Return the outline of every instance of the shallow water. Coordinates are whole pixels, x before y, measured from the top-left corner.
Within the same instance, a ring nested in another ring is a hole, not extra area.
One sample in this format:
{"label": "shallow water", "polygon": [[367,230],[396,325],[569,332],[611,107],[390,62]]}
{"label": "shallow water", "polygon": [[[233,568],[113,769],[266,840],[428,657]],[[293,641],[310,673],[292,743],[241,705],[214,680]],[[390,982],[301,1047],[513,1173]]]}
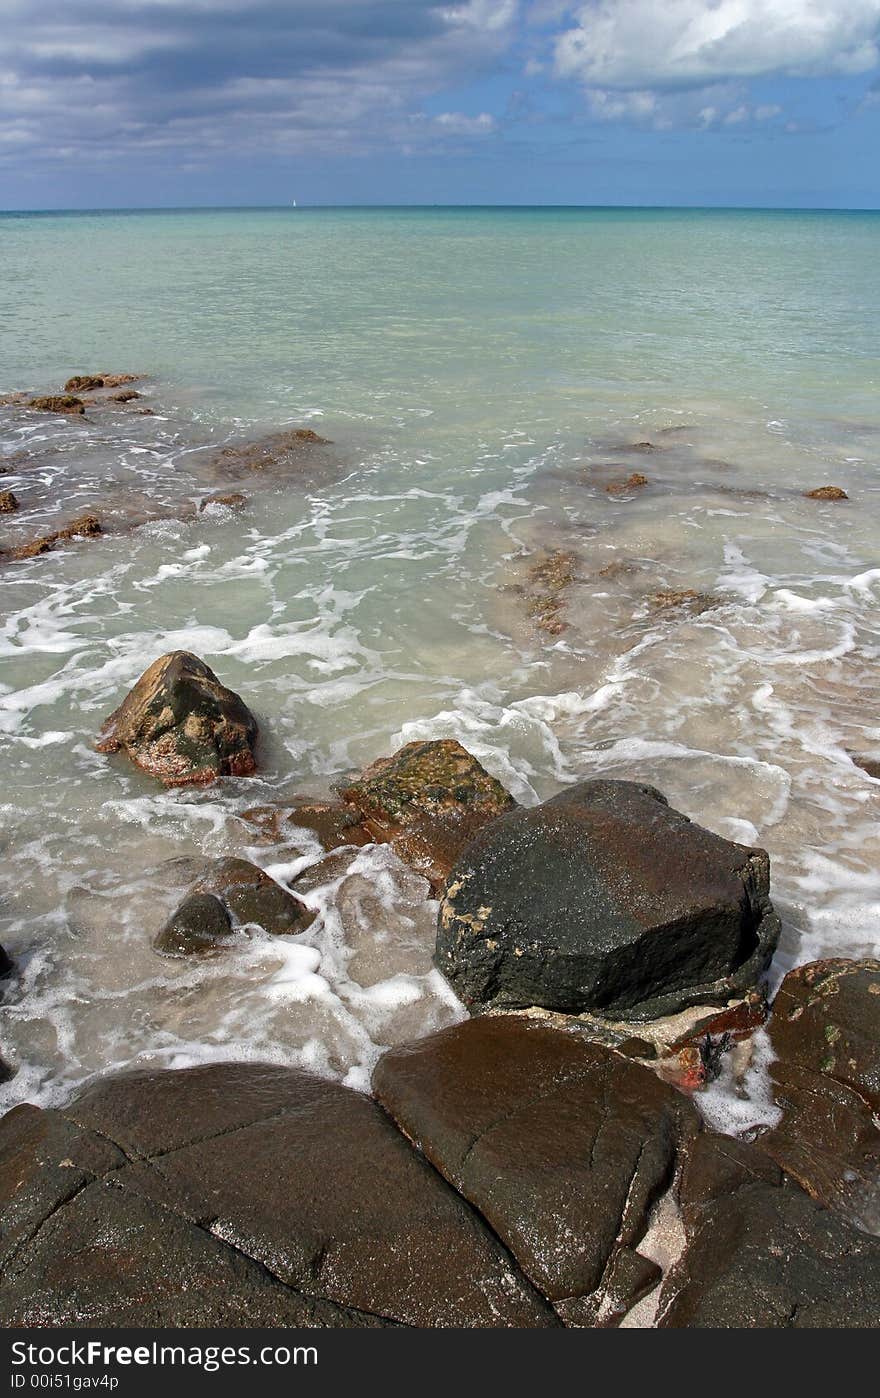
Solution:
{"label": "shallow water", "polygon": [[[730,837],[768,848],[785,935],[771,977],[820,954],[866,955],[880,950],[880,786],[849,755],[880,756],[877,601],[880,590],[879,215],[617,211],[279,211],[0,216],[0,390],[51,390],[76,371],[145,371],[144,402],[68,420],[0,408],[0,450],[21,509],[3,528],[17,542],[96,507],[112,532],[0,570],[0,730],[4,759],[0,938],[20,968],[5,990],[1,1051],[19,1068],[0,1100],[58,1100],[94,1071],[135,1061],[174,1065],[235,1055],[304,1063],[362,1087],[381,1047],[449,1022],[462,1012],[430,962],[435,904],[386,849],[359,851],[351,868],[307,893],[323,915],[294,943],[245,932],[229,955],[193,966],[159,959],[149,941],[205,857],[235,850],[289,879],[318,859],[315,845],[259,846],[236,812],[296,793],[324,793],[339,776],[414,737],[456,736],[526,803],[585,776],[608,774],[650,781],[693,818]],[[196,651],[256,710],[263,734],[260,775],[199,792],[165,792],[122,760],[93,753],[96,729],[152,658],[178,646]],[[232,483],[252,497],[244,513],[194,509],[215,482],[205,448],[288,426],[310,425],[333,440],[313,470]],[[561,634],[537,630],[520,592],[529,566],[559,549],[575,558]],[[739,1128],[767,1111],[757,1073],[746,1105],[713,1094],[713,1118]],[[671,589],[713,594],[709,610],[654,606],[653,594]],[[817,503],[802,492],[828,482],[846,488],[850,502]],[[618,495],[604,488],[637,470],[650,484]]]}

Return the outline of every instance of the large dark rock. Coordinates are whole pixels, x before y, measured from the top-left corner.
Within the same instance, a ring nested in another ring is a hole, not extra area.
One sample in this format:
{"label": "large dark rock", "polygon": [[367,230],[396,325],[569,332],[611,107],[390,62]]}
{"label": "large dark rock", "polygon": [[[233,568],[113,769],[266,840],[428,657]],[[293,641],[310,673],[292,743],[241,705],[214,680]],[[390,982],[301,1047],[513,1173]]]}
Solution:
{"label": "large dark rock", "polygon": [[383,1323],[375,1318],[302,1295],[278,1282],[267,1270],[201,1228],[142,1197],[123,1180],[106,1179],[87,1186],[45,1222],[39,1233],[7,1269],[0,1287],[0,1318],[7,1327],[258,1327],[359,1328]]}
{"label": "large dark rock", "polygon": [[720,1004],[751,987],[769,961],[779,936],[779,921],[769,901],[769,861],[765,852],[735,844],[691,823],[652,788],[627,781],[585,781],[540,806],[501,817],[476,836],[451,873],[439,915],[436,964],[468,1006],[510,1008],[536,1005],[568,1012],[591,1010],[614,1018],[647,1019],[703,1003]]}
{"label": "large dark rock", "polygon": [[[295,1070],[256,1065],[223,1064],[180,1072],[124,1074],[95,1084],[60,1114],[39,1114],[119,1147],[131,1161],[104,1174],[57,1206],[30,1243],[20,1249],[0,1282],[0,1317],[13,1324],[202,1325],[243,1324],[352,1324],[368,1316],[384,1322],[426,1326],[546,1326],[558,1323],[552,1309],[540,1298],[481,1219],[413,1149],[378,1106],[367,1097]],[[44,1156],[44,1168],[60,1168],[54,1156],[68,1148],[64,1141]]]}
{"label": "large dark rock", "polygon": [[838,1209],[863,1230],[880,1234],[880,1030],[880,962],[833,959],[801,966],[787,975],[774,1001],[769,1033],[775,1057],[770,1069],[777,1103],[783,1110],[780,1122],[760,1138],[760,1146],[816,1200]]}
{"label": "large dark rock", "polygon": [[196,883],[157,937],[155,944],[157,950],[170,955],[183,955],[195,952],[215,950],[239,925],[256,924],[272,935],[295,935],[305,930],[317,916],[306,905],[257,866],[243,859],[228,857],[216,861]]}
{"label": "large dark rock", "polygon": [[357,781],[340,792],[346,802],[360,813],[364,825],[376,842],[390,842],[401,859],[429,879],[435,889],[443,886],[453,864],[481,828],[516,806],[512,797],[461,744],[453,740],[412,741],[390,757],[376,760]]}
{"label": "large dark rock", "polygon": [[373,1080],[374,1092],[399,1125],[449,1181],[478,1208],[533,1282],[555,1302],[590,1296],[592,1314],[602,1310],[602,1294],[621,1287],[621,1247],[635,1251],[645,1231],[651,1205],[673,1179],[680,1154],[700,1129],[698,1114],[688,1100],[648,1071],[574,1031],[565,1032],[519,1016],[484,1016],[387,1052],[378,1063]]}
{"label": "large dark rock", "polygon": [[856,1231],[835,1213],[817,1206],[796,1184],[785,1182],[761,1149],[707,1133],[696,1141],[682,1187],[682,1205],[688,1240],[683,1256],[665,1277],[659,1303],[658,1325],[675,1328],[874,1328],[880,1321],[880,1242]]}
{"label": "large dark rock", "polygon": [[11,974],[14,968],[14,963],[4,948],[0,944],[0,978],[3,978]]}
{"label": "large dark rock", "polygon": [[96,750],[107,753],[124,750],[137,766],[159,778],[166,786],[209,783],[224,775],[247,776],[255,770],[254,748],[257,736],[257,722],[239,696],[222,684],[206,664],[191,653],[176,651],[160,657],[147,669],[117,710],[104,723]]}

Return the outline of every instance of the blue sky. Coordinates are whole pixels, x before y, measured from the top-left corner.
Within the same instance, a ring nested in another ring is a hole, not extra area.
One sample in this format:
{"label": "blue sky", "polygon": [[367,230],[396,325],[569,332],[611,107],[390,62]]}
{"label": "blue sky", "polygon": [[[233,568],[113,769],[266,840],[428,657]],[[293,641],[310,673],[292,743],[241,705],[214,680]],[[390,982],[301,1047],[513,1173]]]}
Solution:
{"label": "blue sky", "polygon": [[0,0],[0,209],[220,204],[333,203],[591,203],[880,207],[880,0],[459,0]]}

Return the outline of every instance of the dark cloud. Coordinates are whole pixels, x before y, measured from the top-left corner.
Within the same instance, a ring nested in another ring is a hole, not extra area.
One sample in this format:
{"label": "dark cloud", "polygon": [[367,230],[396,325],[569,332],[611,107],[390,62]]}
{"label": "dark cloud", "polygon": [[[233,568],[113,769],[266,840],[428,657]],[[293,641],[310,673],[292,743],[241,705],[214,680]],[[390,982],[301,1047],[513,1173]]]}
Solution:
{"label": "dark cloud", "polygon": [[36,8],[31,0],[0,0],[0,163],[69,161],[106,162],[156,152],[204,160],[222,152],[265,156],[366,151],[378,143],[475,139],[495,128],[487,114],[451,112],[429,121],[420,108],[425,99],[489,73],[513,40],[517,0],[328,0],[127,0],[49,0]]}

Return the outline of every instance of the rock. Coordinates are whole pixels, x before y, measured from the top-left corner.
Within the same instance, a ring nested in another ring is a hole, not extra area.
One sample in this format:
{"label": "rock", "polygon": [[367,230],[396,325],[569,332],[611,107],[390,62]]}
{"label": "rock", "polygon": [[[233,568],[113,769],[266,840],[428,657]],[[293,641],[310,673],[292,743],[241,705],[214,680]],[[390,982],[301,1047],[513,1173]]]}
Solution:
{"label": "rock", "polygon": [[137,375],[126,373],[116,373],[110,374],[102,373],[100,376],[104,388],[115,388],[138,381],[144,375]]}
{"label": "rock", "polygon": [[848,500],[849,498],[846,492],[839,486],[824,486],[805,492],[806,498],[831,501]]}
{"label": "rock", "polygon": [[530,565],[523,590],[527,613],[540,630],[550,635],[557,635],[567,628],[564,618],[565,593],[576,580],[577,556],[571,551],[556,550]]}
{"label": "rock", "polygon": [[477,832],[500,815],[517,804],[501,784],[454,739],[409,743],[391,757],[378,760],[365,770],[358,781],[340,792],[344,800],[361,814],[363,824],[377,843],[390,843],[402,860],[427,878],[435,888],[442,887],[452,866]]}
{"label": "rock", "polygon": [[218,949],[218,943],[229,937],[237,925],[256,924],[272,935],[295,935],[305,930],[317,916],[304,903],[253,864],[241,859],[229,857],[217,861],[197,882],[155,940],[155,949],[165,954],[178,955]]}
{"label": "rock", "polygon": [[[611,482],[605,488],[607,493],[617,495],[626,493],[643,488],[649,484],[648,478],[640,472],[635,472],[623,481]],[[649,444],[644,444],[647,449]]]}
{"label": "rock", "polygon": [[634,443],[619,445],[610,449],[613,451],[624,454],[635,453],[647,453],[662,450],[651,442],[646,440]]}
{"label": "rock", "polygon": [[255,807],[242,812],[241,819],[256,829],[264,840],[273,842],[298,843],[300,832],[305,831],[329,852],[341,846],[373,844],[373,835],[364,825],[359,812],[352,807],[341,802],[303,801],[285,807],[271,806]]}
{"label": "rock", "polygon": [[64,386],[65,394],[75,394],[97,390],[105,386],[103,377],[79,375],[69,379]]}
{"label": "rock", "polygon": [[642,1020],[676,1012],[690,1005],[722,1003],[752,987],[766,966],[778,940],[780,924],[769,900],[769,861],[765,852],[735,844],[699,827],[674,810],[656,789],[628,781],[585,781],[538,807],[509,813],[478,834],[452,870],[439,914],[436,964],[468,1006],[504,1008],[538,1006],[570,1012],[589,1010],[617,1019]]}
{"label": "rock", "polygon": [[0,944],[0,978],[4,978],[10,975],[14,969],[14,963],[5,950]]}
{"label": "rock", "polygon": [[876,1327],[880,1311],[880,1242],[856,1232],[834,1213],[819,1207],[796,1184],[782,1183],[774,1165],[756,1146],[707,1133],[695,1141],[680,1195],[688,1242],[682,1257],[665,1277],[660,1297],[658,1325],[664,1328],[773,1328]]}
{"label": "rock", "polygon": [[117,1146],[89,1128],[25,1103],[0,1118],[0,1214],[4,1222],[0,1234],[0,1269],[4,1269],[24,1243],[33,1237],[51,1215],[89,1183],[126,1164],[126,1155]]}
{"label": "rock", "polygon": [[198,506],[200,513],[210,506],[221,506],[231,509],[242,509],[248,504],[248,497],[240,492],[232,492],[225,494],[216,494],[210,495],[201,500]]}
{"label": "rock", "polygon": [[79,398],[71,395],[54,395],[34,398],[29,400],[28,407],[43,411],[62,414],[82,415],[85,411],[85,406]]}
{"label": "rock", "polygon": [[182,902],[154,940],[154,948],[163,955],[182,956],[196,953],[217,951],[224,940],[231,937],[234,930],[230,916],[220,899],[212,894],[194,893]]}
{"label": "rock", "polygon": [[72,1324],[96,1307],[92,1324],[124,1323],[138,1295],[150,1324],[260,1324],[246,1308],[237,1322],[232,1315],[238,1286],[230,1261],[237,1258],[248,1288],[255,1274],[264,1278],[276,1306],[282,1296],[326,1315],[354,1315],[415,1326],[548,1327],[560,1322],[476,1213],[438,1176],[369,1097],[293,1069],[241,1064],[222,1064],[180,1071],[119,1075],[91,1087],[63,1111],[63,1119],[123,1148],[132,1162],[87,1188],[54,1213],[0,1284],[0,1317],[20,1323],[38,1314],[44,1324]]}
{"label": "rock", "polygon": [[255,770],[254,746],[257,738],[257,722],[239,696],[224,686],[204,662],[188,652],[178,651],[161,656],[147,669],[117,710],[104,723],[96,750],[109,754],[123,749],[136,765],[160,779],[167,786],[210,783],[222,776],[248,776]]}
{"label": "rock", "polygon": [[849,754],[854,764],[862,769],[870,777],[874,779],[880,779],[880,759],[861,754],[857,754],[850,752]]}
{"label": "rock", "polygon": [[127,390],[110,395],[110,402],[125,404],[139,399],[141,395],[137,391],[131,390]]}
{"label": "rock", "polygon": [[797,968],[786,977],[774,1002],[769,1034],[775,1058],[770,1067],[777,1104],[783,1109],[780,1122],[760,1137],[759,1145],[816,1200],[843,1213],[850,1222],[870,1233],[880,1232],[880,961],[826,960]]}
{"label": "rock", "polygon": [[19,507],[19,503],[16,497],[12,491],[0,491],[0,513],[14,513]]}
{"label": "rock", "polygon": [[53,550],[58,544],[76,539],[100,536],[103,532],[100,520],[94,514],[85,514],[72,521],[69,525],[61,529],[11,549],[8,555],[11,559],[22,560],[41,555]]}
{"label": "rock", "polygon": [[685,610],[692,615],[698,615],[722,605],[722,600],[715,595],[698,592],[692,589],[663,589],[652,594],[649,600],[652,607],[658,610]]}
{"label": "rock", "polygon": [[534,1284],[555,1302],[588,1296],[601,1309],[605,1287],[617,1270],[616,1254],[620,1246],[635,1250],[646,1229],[650,1207],[674,1178],[679,1155],[700,1129],[699,1117],[689,1101],[645,1069],[573,1031],[561,1031],[524,1017],[507,1015],[476,1018],[385,1053],[372,1077],[375,1095],[429,1160],[482,1214]]}
{"label": "rock", "polygon": [[6,1326],[23,1327],[238,1327],[354,1328],[382,1326],[382,1320],[302,1295],[278,1282],[263,1268],[200,1227],[147,1200],[123,1182],[106,1179],[86,1186],[44,1225],[7,1272],[0,1287],[0,1316]]}
{"label": "rock", "polygon": [[213,454],[207,464],[216,470],[232,476],[267,471],[301,470],[313,447],[330,445],[328,439],[323,438],[311,429],[300,428],[274,433],[255,442],[223,447]]}

